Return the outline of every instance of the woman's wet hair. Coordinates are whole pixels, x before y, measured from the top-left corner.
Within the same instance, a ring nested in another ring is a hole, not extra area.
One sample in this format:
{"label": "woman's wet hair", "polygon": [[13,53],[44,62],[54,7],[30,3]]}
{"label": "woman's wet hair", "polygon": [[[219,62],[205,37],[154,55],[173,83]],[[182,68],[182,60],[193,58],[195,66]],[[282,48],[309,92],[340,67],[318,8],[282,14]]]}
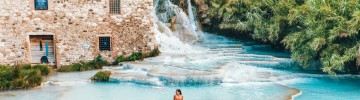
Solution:
{"label": "woman's wet hair", "polygon": [[182,93],[180,89],[175,90],[180,93],[181,96],[182,94]]}

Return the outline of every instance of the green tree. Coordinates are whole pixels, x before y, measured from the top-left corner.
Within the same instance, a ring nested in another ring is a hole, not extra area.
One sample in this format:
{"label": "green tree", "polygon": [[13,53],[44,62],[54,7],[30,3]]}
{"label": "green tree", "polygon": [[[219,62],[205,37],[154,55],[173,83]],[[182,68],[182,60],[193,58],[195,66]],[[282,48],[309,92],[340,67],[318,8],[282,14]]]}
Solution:
{"label": "green tree", "polygon": [[221,20],[220,28],[227,29],[234,29],[239,31],[243,31],[252,36],[254,39],[272,43],[278,45],[283,45],[292,52],[292,59],[293,59],[305,67],[310,66],[313,62],[320,61],[322,65],[322,70],[330,74],[336,74],[336,72],[346,72],[354,69],[358,69],[355,63],[356,61],[356,56],[360,41],[358,40],[360,37],[359,33],[360,27],[360,0],[207,0],[211,6],[208,12],[211,17]]}

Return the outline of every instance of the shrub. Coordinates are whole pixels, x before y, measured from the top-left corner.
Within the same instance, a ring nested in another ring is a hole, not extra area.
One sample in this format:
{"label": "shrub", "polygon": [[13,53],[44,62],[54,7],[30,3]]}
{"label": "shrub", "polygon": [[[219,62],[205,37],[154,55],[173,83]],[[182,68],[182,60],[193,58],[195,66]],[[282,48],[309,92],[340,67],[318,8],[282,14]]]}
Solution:
{"label": "shrub", "polygon": [[82,66],[79,67],[79,71],[85,71],[95,69],[91,67],[94,65],[87,64],[90,62],[86,62],[80,61],[80,63],[78,63]]}
{"label": "shrub", "polygon": [[90,70],[90,68],[93,69],[99,69],[99,67],[96,61],[94,60],[84,63],[84,66],[88,67]]}
{"label": "shrub", "polygon": [[104,61],[95,61],[96,65],[97,66],[93,66],[95,70],[96,69],[100,69],[104,66],[106,66],[110,64],[106,61],[102,62]]}
{"label": "shrub", "polygon": [[127,56],[127,60],[131,61],[140,60],[144,58],[143,55],[144,54],[140,52],[136,52],[134,53],[128,57]]}
{"label": "shrub", "polygon": [[115,65],[119,64],[119,63],[127,60],[127,58],[121,55],[122,56],[117,57],[116,60],[111,64]]}
{"label": "shrub", "polygon": [[0,66],[0,90],[4,90],[8,89],[9,86],[10,88],[10,83],[9,79],[10,81],[13,77],[13,74],[10,67],[4,66]]}
{"label": "shrub", "polygon": [[84,67],[81,63],[73,63],[73,64],[61,67],[58,71],[61,72],[68,72],[81,71],[85,71],[85,68],[81,68]]}
{"label": "shrub", "polygon": [[81,67],[83,67],[81,63],[75,63],[69,66],[71,67],[73,71],[81,71]]}
{"label": "shrub", "polygon": [[12,81],[11,80],[10,87],[6,88],[9,89],[13,89],[11,90],[16,89],[22,89],[26,86],[23,84],[27,83],[22,79],[19,78],[15,79]]}
{"label": "shrub", "polygon": [[[32,69],[32,68],[31,64],[25,64],[23,65],[18,65],[16,66],[21,66],[23,70],[24,69]],[[35,64],[35,66],[36,66],[36,65]]]}
{"label": "shrub", "polygon": [[80,71],[81,64],[77,63],[73,63],[73,64],[61,67],[58,71],[61,72],[67,72]]}
{"label": "shrub", "polygon": [[20,76],[19,77],[20,73],[21,69],[22,70],[20,65],[17,65],[10,67],[12,69],[13,77],[14,78],[19,78]]}
{"label": "shrub", "polygon": [[41,85],[42,77],[43,76],[47,75],[51,72],[49,67],[45,65],[39,65],[31,66],[30,64],[26,64],[24,65],[16,65],[9,67],[11,66],[0,66],[0,90],[22,89],[26,89]]}
{"label": "shrub", "polygon": [[[30,68],[35,69],[37,69],[41,71],[41,75],[46,76],[47,74],[48,76],[51,71],[49,67],[50,66],[44,65],[36,65]],[[31,66],[31,65],[30,64],[30,66]]]}
{"label": "shrub", "polygon": [[57,72],[71,72],[72,70],[72,66],[71,68],[69,64],[68,66],[63,66],[57,70],[59,71]]}
{"label": "shrub", "polygon": [[73,63],[73,64],[61,67],[58,71],[61,72],[68,72],[83,71],[91,70],[96,69],[102,69],[103,66],[109,65],[107,61],[106,61],[99,55],[98,57],[91,61],[87,62],[81,61],[78,63]]}
{"label": "shrub", "polygon": [[95,60],[95,61],[105,63],[107,62],[101,57],[103,56],[99,55],[98,55]]}
{"label": "shrub", "polygon": [[149,54],[144,54],[141,52],[136,52],[127,57],[126,57],[122,55],[117,57],[116,59],[112,64],[112,65],[116,65],[120,63],[121,62],[128,61],[132,61],[144,59],[146,57],[153,57],[157,56],[161,53],[159,49],[157,48],[153,49]]}
{"label": "shrub", "polygon": [[9,80],[13,78],[13,74],[11,68],[6,66],[0,66],[0,80],[4,80],[2,79],[6,80]]}
{"label": "shrub", "polygon": [[4,79],[0,80],[0,90],[8,90],[8,89],[10,86],[10,81],[6,80],[2,80]]}
{"label": "shrub", "polygon": [[110,71],[101,71],[97,72],[91,79],[94,81],[103,82],[109,81],[109,80],[111,73]]}
{"label": "shrub", "polygon": [[157,56],[161,53],[159,49],[157,48],[156,48],[152,50],[147,57],[153,57]]}
{"label": "shrub", "polygon": [[28,70],[21,70],[20,73],[19,78],[14,80],[14,81],[11,82],[14,84],[12,84],[10,89],[26,89],[37,86],[41,85],[42,78],[41,73],[41,71],[36,69],[30,69]]}

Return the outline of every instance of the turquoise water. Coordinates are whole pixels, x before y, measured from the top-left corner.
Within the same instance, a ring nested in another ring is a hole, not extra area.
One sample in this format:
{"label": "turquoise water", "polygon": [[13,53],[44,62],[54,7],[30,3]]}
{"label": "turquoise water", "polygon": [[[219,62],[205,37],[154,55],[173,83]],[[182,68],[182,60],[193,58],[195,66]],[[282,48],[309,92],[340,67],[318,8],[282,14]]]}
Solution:
{"label": "turquoise water", "polygon": [[176,89],[181,89],[186,100],[281,100],[288,99],[299,91],[301,91],[295,99],[298,100],[354,100],[360,98],[360,89],[359,80],[360,76],[350,75],[345,75],[331,76],[320,74],[310,74],[301,72],[296,70],[297,64],[292,62],[289,57],[289,53],[274,50],[265,45],[261,45],[253,42],[246,42],[214,35],[205,34],[202,42],[183,48],[179,47],[178,50],[168,49],[162,49],[162,54],[157,57],[145,59],[144,61],[129,62],[125,62],[122,66],[106,67],[102,70],[107,70],[112,71],[111,82],[105,83],[95,83],[88,80],[94,74],[99,70],[74,73],[59,73],[50,76],[45,79],[43,86],[28,90],[21,90],[0,92],[0,100],[120,100],[171,100],[174,94]]}
{"label": "turquoise water", "polygon": [[[60,82],[49,83],[42,87],[36,88],[30,90],[8,91],[0,94],[13,94],[16,96],[1,96],[0,100],[117,100],[121,98],[123,100],[171,100],[174,94],[176,89],[181,88],[186,100],[230,100],[247,99],[251,100],[258,99],[272,99],[274,100],[287,94],[288,89],[284,87],[268,84],[264,84],[250,85],[246,84],[228,85],[204,86],[188,86],[184,87],[180,86],[173,86],[161,87],[145,85],[141,85],[130,83],[113,82],[107,83],[94,83],[81,80],[85,79],[95,73],[97,71],[89,71],[91,72],[71,73],[67,73],[50,77],[51,80],[55,80]],[[71,78],[69,79],[63,79],[65,78]]]}
{"label": "turquoise water", "polygon": [[295,100],[357,100],[360,96],[360,86],[359,84],[360,82],[358,78],[354,79],[349,78],[343,79],[333,79],[313,78],[304,79],[304,81],[295,84],[291,84],[288,86],[298,89],[302,91],[302,95],[298,96]]}

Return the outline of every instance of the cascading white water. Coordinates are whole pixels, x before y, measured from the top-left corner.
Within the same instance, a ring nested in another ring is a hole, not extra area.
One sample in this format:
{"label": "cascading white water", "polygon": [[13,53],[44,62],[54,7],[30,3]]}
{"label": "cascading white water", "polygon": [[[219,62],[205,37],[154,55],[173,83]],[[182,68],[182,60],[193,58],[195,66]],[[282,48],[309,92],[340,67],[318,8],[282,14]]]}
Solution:
{"label": "cascading white water", "polygon": [[191,2],[191,0],[187,0],[188,8],[188,14],[191,27],[195,29],[199,29],[197,27],[195,18],[192,5]]}
{"label": "cascading white water", "polygon": [[165,52],[168,51],[175,51],[173,50],[184,52],[194,51],[190,45],[200,40],[201,33],[196,26],[196,24],[192,9],[190,0],[188,0],[188,10],[189,18],[186,14],[181,8],[176,5],[172,4],[170,0],[165,0],[163,1],[159,0],[155,0],[155,8],[154,12],[155,16],[154,18],[155,26],[156,39],[157,39],[160,46],[160,49]]}
{"label": "cascading white water", "polygon": [[[219,36],[205,34],[201,37],[206,39],[199,44],[209,45],[211,49],[192,44],[193,42],[197,42],[201,39],[199,34],[203,34],[196,26],[196,20],[193,9],[191,4],[191,0],[187,0],[188,9],[187,7],[187,15],[181,8],[174,4],[169,0],[155,0],[155,4],[154,16],[156,38],[158,41],[160,49],[162,53],[160,56],[152,59],[148,59],[140,63],[129,63],[125,66],[132,66],[131,69],[119,70],[120,71],[109,69],[115,72],[121,74],[113,76],[113,79],[125,82],[130,82],[142,84],[157,85],[185,85],[208,84],[218,84],[224,82],[228,83],[251,82],[263,81],[270,82],[274,80],[269,77],[272,75],[278,74],[278,72],[263,68],[258,68],[254,66],[250,66],[249,64],[278,65],[282,62],[291,62],[287,59],[273,58],[272,56],[260,55],[242,54],[244,51],[242,46],[239,42],[230,40],[227,38]],[[210,41],[215,42],[216,46],[209,42]],[[220,44],[225,47],[216,47]],[[258,60],[264,60],[259,62]]]}

